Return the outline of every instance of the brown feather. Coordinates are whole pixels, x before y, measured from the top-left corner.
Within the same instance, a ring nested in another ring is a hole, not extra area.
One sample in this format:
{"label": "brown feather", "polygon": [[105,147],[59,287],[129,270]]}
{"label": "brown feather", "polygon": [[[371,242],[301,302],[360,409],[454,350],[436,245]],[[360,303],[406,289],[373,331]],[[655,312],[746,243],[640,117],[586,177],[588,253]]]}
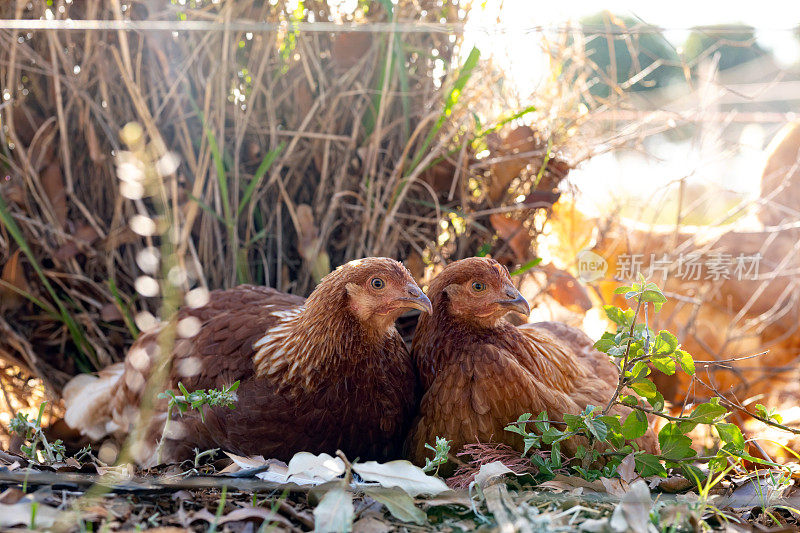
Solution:
{"label": "brown feather", "polygon": [[[410,434],[408,444],[412,461],[421,465],[429,454],[424,445],[441,436],[452,440],[452,453],[458,453],[466,444],[495,442],[507,444],[521,451],[523,444],[520,437],[503,429],[525,412],[536,414],[546,411],[551,420],[561,420],[564,414],[579,414],[587,405],[606,406],[611,399],[618,380],[618,370],[608,357],[594,349],[591,340],[583,333],[563,324],[545,323],[525,325],[518,328],[503,319],[481,319],[475,315],[454,313],[448,290],[453,285],[468,284],[475,279],[500,285],[511,282],[506,271],[491,259],[473,258],[449,264],[431,283],[428,294],[433,306],[433,314],[421,316],[412,345],[412,353],[424,390],[419,415]],[[657,454],[658,446],[654,433],[649,432],[637,441],[640,448]],[[573,440],[561,448],[566,454],[573,453],[580,442]],[[611,412],[625,416],[629,409],[616,406]]]}
{"label": "brown feather", "polygon": [[[353,315],[346,288],[347,284],[363,284],[377,271],[399,284],[413,283],[413,279],[401,264],[389,259],[371,258],[340,267],[325,278],[307,300],[268,288],[245,285],[227,290],[211,292],[208,304],[196,309],[180,309],[177,320],[195,316],[201,323],[200,331],[192,339],[179,339],[171,350],[166,388],[175,390],[179,381],[189,390],[221,388],[240,380],[236,409],[205,408],[205,424],[193,410],[182,417],[176,416],[162,452],[165,462],[191,458],[193,448],[219,447],[239,454],[256,454],[287,460],[299,451],[335,453],[340,448],[351,458],[372,459],[397,458],[416,406],[417,384],[409,352],[392,324],[379,329]],[[123,437],[138,419],[138,407],[158,354],[159,330],[142,334],[130,349],[124,370],[110,399],[111,419]],[[155,461],[154,449],[163,431],[166,407],[164,399],[155,403],[155,415],[134,449],[136,461],[147,465]],[[67,411],[79,407],[82,398],[74,393]],[[101,427],[95,419],[92,428]]]}

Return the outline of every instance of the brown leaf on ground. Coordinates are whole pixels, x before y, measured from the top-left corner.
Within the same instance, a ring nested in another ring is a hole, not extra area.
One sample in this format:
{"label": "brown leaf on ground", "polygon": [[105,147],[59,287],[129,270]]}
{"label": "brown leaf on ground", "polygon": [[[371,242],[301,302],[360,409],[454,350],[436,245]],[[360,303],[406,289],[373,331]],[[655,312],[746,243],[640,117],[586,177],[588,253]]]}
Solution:
{"label": "brown leaf on ground", "polygon": [[66,225],[67,216],[66,191],[62,171],[59,162],[56,161],[48,165],[44,172],[41,175],[41,180],[44,191],[52,206],[54,215],[62,228]]}
{"label": "brown leaf on ground", "polygon": [[[29,292],[30,288],[24,270],[21,260],[21,251],[19,248],[9,259],[3,267],[0,279],[12,286],[22,291]],[[0,286],[0,309],[7,311],[14,311],[20,308],[25,303],[26,299],[21,295],[10,288],[5,286]]]}

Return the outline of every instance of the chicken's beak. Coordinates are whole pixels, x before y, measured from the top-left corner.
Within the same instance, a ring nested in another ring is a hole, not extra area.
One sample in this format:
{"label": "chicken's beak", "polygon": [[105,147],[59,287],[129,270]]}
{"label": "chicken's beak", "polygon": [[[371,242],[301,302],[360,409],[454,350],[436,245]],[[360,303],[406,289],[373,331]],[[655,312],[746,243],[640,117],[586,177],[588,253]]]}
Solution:
{"label": "chicken's beak", "polygon": [[515,287],[508,285],[504,291],[508,299],[498,300],[497,303],[511,311],[515,311],[526,316],[530,315],[530,308],[527,301]]}
{"label": "chicken's beak", "polygon": [[402,307],[417,309],[423,312],[430,314],[432,313],[432,304],[428,298],[416,284],[409,283],[406,287],[407,296],[400,297],[395,300],[402,303]]}

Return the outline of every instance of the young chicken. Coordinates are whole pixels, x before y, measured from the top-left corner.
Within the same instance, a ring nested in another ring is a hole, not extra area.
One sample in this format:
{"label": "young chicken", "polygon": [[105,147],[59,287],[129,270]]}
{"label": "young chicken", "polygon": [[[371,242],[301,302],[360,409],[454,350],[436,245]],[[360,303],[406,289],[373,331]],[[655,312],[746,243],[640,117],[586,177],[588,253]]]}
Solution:
{"label": "young chicken", "polygon": [[[210,293],[210,301],[200,308],[179,310],[178,320],[194,317],[200,322],[197,334],[190,338],[179,338],[171,349],[166,383],[156,391],[146,392],[146,384],[159,358],[159,330],[145,333],[133,344],[124,362],[100,373],[100,377],[78,376],[65,389],[67,424],[96,440],[112,433],[121,438],[127,435],[138,418],[143,399],[154,401],[154,415],[132,448],[134,460],[144,465],[175,461],[193,456],[192,450],[216,447],[244,455],[256,454],[286,460],[299,451],[335,453],[340,448],[351,458],[378,459],[397,458],[417,404],[417,381],[409,354],[393,323],[406,310],[417,309],[430,313],[431,304],[402,264],[389,258],[366,258],[343,265],[323,279],[307,300],[271,289],[246,285]],[[191,409],[182,418],[173,412],[163,447],[155,454],[166,420],[166,400],[153,400],[159,390],[176,389],[179,381],[190,391],[224,387],[240,380],[235,408],[205,408],[204,421]]]}
{"label": "young chicken", "polygon": [[[451,449],[456,454],[465,444],[481,442],[505,443],[521,451],[523,446],[522,437],[503,429],[522,414],[546,412],[551,420],[562,420],[564,414],[579,414],[588,405],[605,407],[611,399],[618,381],[618,369],[607,356],[594,349],[591,341],[584,333],[563,324],[551,323],[527,324],[516,328],[503,318],[511,310],[527,316],[530,312],[528,303],[513,285],[506,268],[489,258],[469,258],[449,264],[431,283],[428,292],[433,308],[432,314],[421,316],[412,344],[412,356],[416,363],[424,393],[421,404],[421,411],[408,439],[412,462],[422,465],[427,454],[424,443],[433,443],[437,436],[452,440]],[[637,441],[640,447],[652,453],[657,451],[658,445],[654,433],[649,432]],[[569,455],[575,452],[576,442],[566,441],[561,450]],[[617,405],[611,413],[626,416],[629,410]]]}

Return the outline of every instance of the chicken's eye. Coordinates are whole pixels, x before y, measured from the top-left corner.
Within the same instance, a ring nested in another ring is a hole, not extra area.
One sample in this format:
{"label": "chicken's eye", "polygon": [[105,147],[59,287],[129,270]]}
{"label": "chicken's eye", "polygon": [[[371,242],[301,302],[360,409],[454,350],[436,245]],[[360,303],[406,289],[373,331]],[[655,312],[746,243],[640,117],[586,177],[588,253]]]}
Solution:
{"label": "chicken's eye", "polygon": [[376,277],[371,280],[371,286],[375,289],[379,290],[384,288],[385,284],[384,280],[381,279]]}
{"label": "chicken's eye", "polygon": [[486,286],[485,284],[481,282],[476,281],[472,283],[472,288],[477,292],[479,292],[485,290]]}

